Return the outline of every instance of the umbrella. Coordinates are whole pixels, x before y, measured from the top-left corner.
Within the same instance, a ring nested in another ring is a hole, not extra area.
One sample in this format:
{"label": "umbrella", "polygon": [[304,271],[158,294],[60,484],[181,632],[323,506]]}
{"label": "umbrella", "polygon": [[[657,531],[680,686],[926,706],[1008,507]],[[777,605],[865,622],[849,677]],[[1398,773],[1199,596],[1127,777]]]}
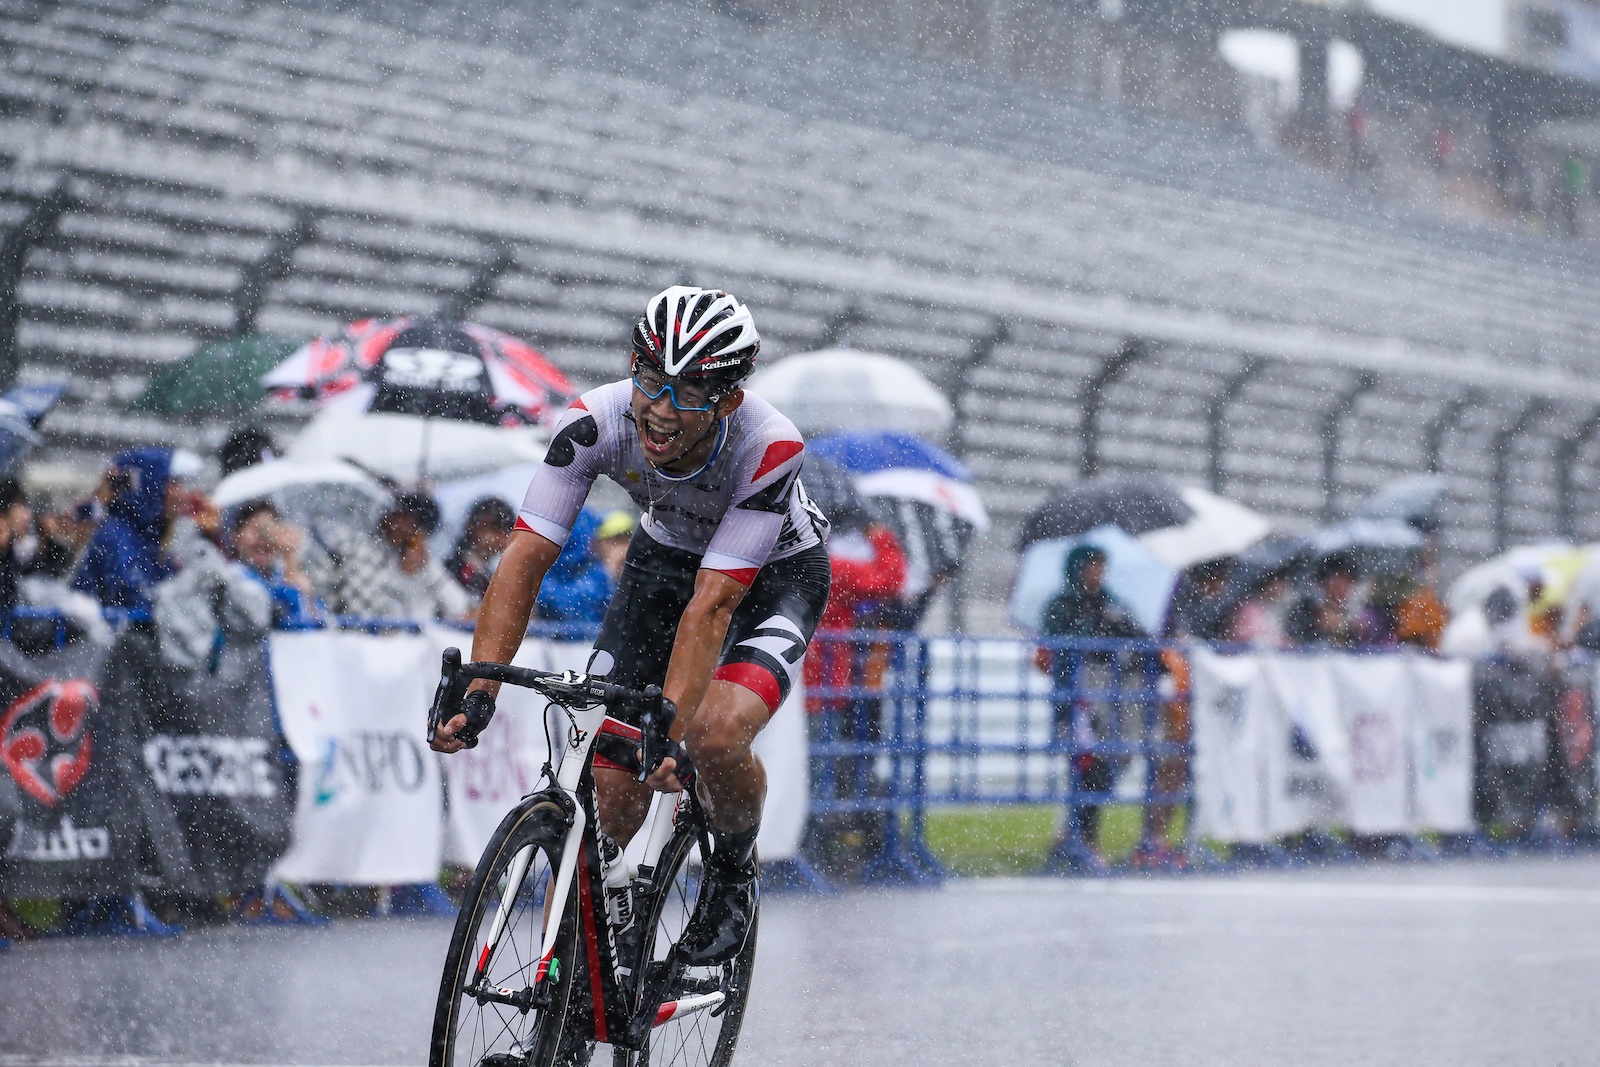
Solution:
{"label": "umbrella", "polygon": [[1165,563],[1180,570],[1211,560],[1235,556],[1249,548],[1267,535],[1272,526],[1267,519],[1241,505],[1199,488],[1185,486],[1178,490],[1179,496],[1192,512],[1191,518],[1181,524],[1145,532],[1139,540]]}
{"label": "umbrella", "polygon": [[1013,583],[1008,614],[1019,627],[1034,632],[1041,630],[1044,613],[1051,600],[1062,591],[1064,579],[1063,569],[1067,555],[1074,547],[1090,543],[1107,553],[1105,589],[1127,609],[1147,634],[1161,633],[1179,571],[1164,562],[1132,536],[1116,526],[1101,526],[1072,537],[1044,539],[1033,543],[1023,552]]}
{"label": "umbrella", "polygon": [[10,476],[26,456],[42,439],[37,429],[44,417],[65,392],[67,387],[64,383],[15,387],[0,397],[0,476]]}
{"label": "umbrella", "polygon": [[1582,581],[1591,553],[1568,543],[1558,541],[1541,544],[1517,546],[1466,571],[1452,585],[1448,599],[1453,611],[1459,612],[1482,604],[1494,589],[1506,586],[1525,591],[1530,581],[1536,580],[1544,587],[1535,607],[1539,609],[1564,602],[1576,592],[1581,596],[1588,593],[1587,583]]}
{"label": "umbrella", "polygon": [[1425,531],[1437,528],[1437,510],[1449,488],[1448,480],[1438,475],[1418,475],[1390,482],[1363,502],[1354,513],[1354,517],[1362,519],[1395,520],[1409,523]]}
{"label": "umbrella", "polygon": [[1187,523],[1195,518],[1195,513],[1175,488],[1157,479],[1137,477],[1113,476],[1080,482],[1061,490],[1032,515],[1024,526],[1019,547],[1024,549],[1036,541],[1075,536],[1104,525],[1115,526],[1134,536]]}
{"label": "umbrella", "polygon": [[363,534],[373,530],[391,502],[391,495],[374,477],[347,463],[335,460],[299,461],[281,458],[247,467],[221,480],[212,495],[213,503],[225,513],[257,498],[269,500],[286,520],[308,531],[314,540],[322,544],[340,543],[351,533]]}
{"label": "umbrella", "polygon": [[1319,559],[1341,554],[1352,557],[1357,567],[1366,571],[1403,569],[1426,542],[1422,533],[1409,523],[1396,519],[1350,518],[1315,531],[1308,536],[1309,555]]}
{"label": "umbrella", "polygon": [[835,529],[841,530],[862,528],[880,517],[868,504],[859,491],[849,472],[832,461],[817,455],[808,455],[805,460],[801,481],[807,497],[821,510]]}
{"label": "umbrella", "polygon": [[287,458],[303,461],[343,459],[373,474],[400,483],[420,480],[419,471],[441,480],[466,478],[516,464],[540,462],[547,447],[541,431],[531,427],[505,428],[455,420],[411,415],[330,409],[320,412],[286,451]]}
{"label": "umbrella", "polygon": [[746,386],[781,409],[807,435],[862,428],[883,429],[943,435],[953,422],[954,410],[945,395],[911,364],[887,355],[847,349],[830,349],[791,356],[755,373]]}
{"label": "umbrella", "polygon": [[954,456],[914,434],[895,431],[838,433],[818,438],[809,444],[809,454],[829,459],[855,475],[857,487],[865,496],[917,500],[947,512],[976,529],[987,530],[990,520],[974,487],[970,471]]}
{"label": "umbrella", "polygon": [[263,396],[262,375],[282,363],[305,344],[305,338],[263,334],[252,334],[206,345],[183,359],[157,369],[133,405],[135,410],[166,416],[227,416],[240,414],[253,408]]}
{"label": "umbrella", "polygon": [[819,438],[810,445],[811,453],[837,461],[840,466],[854,473],[856,490],[875,504],[883,520],[895,532],[907,554],[908,572],[905,595],[913,598],[931,587],[936,579],[959,568],[976,533],[986,530],[991,523],[967,468],[953,456],[922,438],[898,431],[840,433]]}
{"label": "umbrella", "polygon": [[300,349],[261,379],[261,384],[281,395],[297,396],[348,409],[433,417],[491,424],[538,424],[555,417],[576,392],[566,376],[530,345],[510,335],[475,324],[405,317],[391,320],[365,320],[351,324],[339,334],[318,339]]}

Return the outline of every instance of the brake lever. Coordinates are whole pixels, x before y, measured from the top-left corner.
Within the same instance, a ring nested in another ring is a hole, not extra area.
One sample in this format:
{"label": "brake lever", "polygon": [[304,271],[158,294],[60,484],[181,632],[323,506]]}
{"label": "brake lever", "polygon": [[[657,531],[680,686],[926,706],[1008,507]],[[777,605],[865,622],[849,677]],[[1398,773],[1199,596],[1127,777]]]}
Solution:
{"label": "brake lever", "polygon": [[466,680],[461,677],[462,653],[457,647],[450,647],[443,651],[440,679],[428,712],[426,741],[431,745],[435,738],[438,728],[456,715],[465,692]]}

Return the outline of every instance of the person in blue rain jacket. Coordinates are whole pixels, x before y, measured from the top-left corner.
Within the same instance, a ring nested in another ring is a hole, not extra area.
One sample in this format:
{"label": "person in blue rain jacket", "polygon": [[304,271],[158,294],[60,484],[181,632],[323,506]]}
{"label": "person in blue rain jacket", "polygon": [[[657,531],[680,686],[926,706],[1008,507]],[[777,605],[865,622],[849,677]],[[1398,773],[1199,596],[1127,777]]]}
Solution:
{"label": "person in blue rain jacket", "polygon": [[593,511],[585,508],[580,514],[559,556],[545,577],[537,599],[537,614],[540,619],[557,622],[597,625],[602,620],[613,591],[613,584],[594,551],[595,536],[603,520]]}
{"label": "person in blue rain jacket", "polygon": [[73,587],[96,598],[103,606],[148,613],[151,606],[149,595],[154,586],[175,573],[170,562],[164,557],[162,544],[172,512],[182,507],[181,490],[173,490],[173,450],[165,448],[138,448],[116,456],[109,477],[113,491],[105,519],[92,535],[74,575]]}

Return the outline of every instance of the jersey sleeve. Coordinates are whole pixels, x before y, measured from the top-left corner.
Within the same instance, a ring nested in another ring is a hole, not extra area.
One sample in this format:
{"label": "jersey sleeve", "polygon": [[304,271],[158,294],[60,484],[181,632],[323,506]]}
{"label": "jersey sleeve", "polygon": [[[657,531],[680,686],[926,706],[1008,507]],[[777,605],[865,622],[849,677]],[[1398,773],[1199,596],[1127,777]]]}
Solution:
{"label": "jersey sleeve", "polygon": [[600,428],[595,414],[589,407],[590,394],[573,401],[559,421],[544,459],[535,472],[518,513],[515,527],[537,533],[558,545],[564,545],[600,469]]}
{"label": "jersey sleeve", "polygon": [[784,431],[770,435],[751,450],[746,460],[740,464],[738,474],[740,484],[702,559],[702,568],[722,572],[748,586],[772,552],[783,529],[796,479],[802,466],[804,445],[796,432],[786,427]]}

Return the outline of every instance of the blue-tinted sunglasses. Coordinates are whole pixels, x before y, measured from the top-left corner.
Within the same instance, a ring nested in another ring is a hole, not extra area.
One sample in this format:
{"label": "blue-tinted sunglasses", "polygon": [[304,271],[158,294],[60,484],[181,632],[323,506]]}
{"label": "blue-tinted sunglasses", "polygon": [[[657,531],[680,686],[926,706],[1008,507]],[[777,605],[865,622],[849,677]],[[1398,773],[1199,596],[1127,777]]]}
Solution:
{"label": "blue-tinted sunglasses", "polygon": [[663,393],[668,393],[675,409],[686,412],[701,412],[710,411],[720,398],[720,394],[715,393],[701,385],[674,381],[653,368],[636,366],[632,376],[633,385],[650,400],[659,399]]}

